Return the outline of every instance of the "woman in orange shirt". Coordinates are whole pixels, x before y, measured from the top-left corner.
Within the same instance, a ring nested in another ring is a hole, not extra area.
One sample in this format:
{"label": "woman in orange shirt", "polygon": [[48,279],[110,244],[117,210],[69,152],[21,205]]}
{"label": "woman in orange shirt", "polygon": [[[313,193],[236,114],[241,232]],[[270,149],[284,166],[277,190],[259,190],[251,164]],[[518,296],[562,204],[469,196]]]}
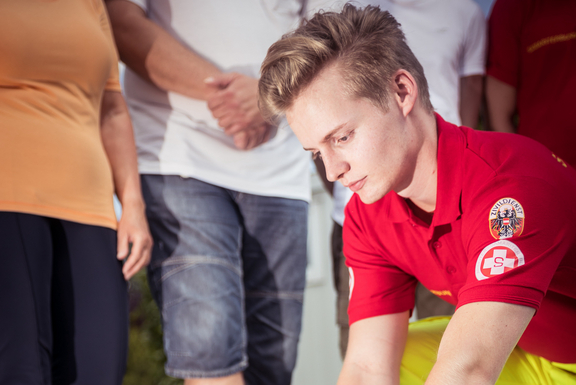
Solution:
{"label": "woman in orange shirt", "polygon": [[[127,280],[148,263],[152,243],[144,213],[131,125],[118,80],[117,57],[106,12],[101,0],[40,0],[18,1],[0,0],[0,262],[0,384],[121,384],[125,369],[128,325]],[[114,191],[122,203],[123,215],[117,223],[113,207]]]}

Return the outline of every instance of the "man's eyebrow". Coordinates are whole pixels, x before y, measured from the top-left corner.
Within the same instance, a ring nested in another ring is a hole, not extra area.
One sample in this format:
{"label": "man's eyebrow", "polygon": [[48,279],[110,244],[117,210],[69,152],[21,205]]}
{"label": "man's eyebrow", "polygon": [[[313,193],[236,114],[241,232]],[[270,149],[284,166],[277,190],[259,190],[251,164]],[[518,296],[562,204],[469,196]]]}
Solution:
{"label": "man's eyebrow", "polygon": [[[338,131],[342,129],[346,124],[347,123],[342,123],[337,126],[327,134],[325,136],[322,140],[321,143],[325,143],[330,141],[335,135]],[[315,149],[304,148],[304,150],[308,151],[312,151]]]}

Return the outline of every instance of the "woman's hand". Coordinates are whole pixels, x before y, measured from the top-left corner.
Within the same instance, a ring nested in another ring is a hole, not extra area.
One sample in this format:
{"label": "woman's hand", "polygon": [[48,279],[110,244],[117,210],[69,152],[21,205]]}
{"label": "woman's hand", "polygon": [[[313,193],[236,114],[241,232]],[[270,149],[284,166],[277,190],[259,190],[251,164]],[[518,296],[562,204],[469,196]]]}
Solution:
{"label": "woman's hand", "polygon": [[150,234],[145,215],[144,206],[143,204],[138,207],[134,205],[128,205],[124,207],[121,218],[118,224],[117,237],[117,258],[120,260],[125,260],[122,270],[125,279],[128,280],[132,277],[142,268],[149,264],[153,242]]}

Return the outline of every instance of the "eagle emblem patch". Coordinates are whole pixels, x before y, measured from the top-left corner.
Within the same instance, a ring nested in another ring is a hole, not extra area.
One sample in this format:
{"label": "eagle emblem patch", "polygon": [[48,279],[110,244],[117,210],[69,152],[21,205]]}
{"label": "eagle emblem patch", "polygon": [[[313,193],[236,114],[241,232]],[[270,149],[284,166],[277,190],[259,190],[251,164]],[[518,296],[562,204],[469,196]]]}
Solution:
{"label": "eagle emblem patch", "polygon": [[525,215],[522,205],[516,200],[512,198],[503,198],[498,200],[490,210],[489,219],[490,232],[495,239],[505,239],[520,236],[523,231],[525,223]]}

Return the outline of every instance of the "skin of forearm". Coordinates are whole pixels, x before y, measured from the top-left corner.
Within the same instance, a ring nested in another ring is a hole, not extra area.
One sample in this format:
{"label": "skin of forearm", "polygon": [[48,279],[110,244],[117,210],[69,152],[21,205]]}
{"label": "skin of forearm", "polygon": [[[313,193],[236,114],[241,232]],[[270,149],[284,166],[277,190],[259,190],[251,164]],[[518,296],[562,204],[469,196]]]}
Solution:
{"label": "skin of forearm", "polygon": [[164,90],[178,93],[196,99],[205,100],[212,90],[205,84],[204,79],[222,73],[216,66],[201,57],[186,47],[154,22],[147,18],[143,10],[136,5],[124,0],[107,0],[106,3],[112,24],[114,35],[121,59],[125,64],[139,75]]}
{"label": "skin of forearm", "polygon": [[464,384],[493,385],[497,380],[508,358],[534,314],[534,308],[517,305],[493,302],[480,302],[465,305],[458,309],[446,329],[440,345],[436,362],[427,380],[425,385],[451,385]]}
{"label": "skin of forearm", "polygon": [[399,385],[399,375],[390,375],[386,373],[376,372],[371,372],[371,368],[369,368],[364,365],[360,365],[353,363],[345,363],[338,380],[337,385]]}
{"label": "skin of forearm", "polygon": [[399,385],[400,367],[407,337],[409,313],[407,312],[374,317],[361,320],[351,325],[348,348],[341,373],[337,385]]}
{"label": "skin of forearm", "polygon": [[483,75],[473,75],[471,76],[467,76],[460,79],[460,114],[462,125],[473,128],[477,128],[478,121],[482,98],[483,86]]}
{"label": "skin of forearm", "polygon": [[104,148],[111,166],[116,193],[123,206],[132,206],[143,209],[144,205],[141,194],[139,177],[137,165],[137,157],[132,128],[127,107],[121,94],[117,92],[106,91],[102,102],[101,125],[101,136]]}
{"label": "skin of forearm", "polygon": [[487,76],[486,81],[486,98],[490,123],[490,128],[495,131],[511,133],[517,132],[513,122],[513,118],[516,111],[516,89],[513,87],[490,76]]}
{"label": "skin of forearm", "polygon": [[439,359],[432,370],[425,384],[428,385],[448,385],[452,384],[489,385],[495,384],[501,369],[493,373],[485,368],[478,367],[471,362],[467,362],[460,357],[457,356],[449,358]]}
{"label": "skin of forearm", "polygon": [[145,217],[145,205],[142,197],[136,159],[136,149],[127,107],[120,92],[105,91],[102,101],[100,126],[102,142],[112,170],[116,194],[122,204],[122,215],[118,224],[117,235],[117,259],[126,261],[121,268],[124,278],[128,280],[149,262],[153,242],[148,227]]}

